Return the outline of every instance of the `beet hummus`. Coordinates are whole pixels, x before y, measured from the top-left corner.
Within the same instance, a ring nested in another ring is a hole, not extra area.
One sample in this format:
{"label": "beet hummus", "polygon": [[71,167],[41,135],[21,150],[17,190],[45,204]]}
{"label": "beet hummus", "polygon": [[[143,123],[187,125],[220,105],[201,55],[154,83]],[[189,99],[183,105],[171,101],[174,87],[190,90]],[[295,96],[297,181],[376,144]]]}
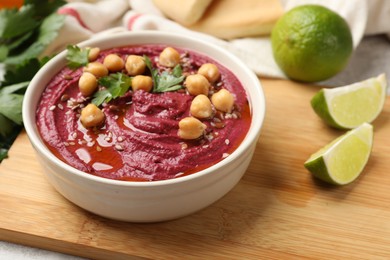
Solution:
{"label": "beet hummus", "polygon": [[[103,85],[100,76],[96,76],[97,87],[93,94],[81,94],[80,77],[86,72],[85,67],[73,68],[65,67],[51,79],[43,93],[37,108],[37,125],[41,136],[49,149],[60,159],[73,167],[90,174],[111,179],[131,181],[151,181],[171,179],[197,172],[217,163],[230,155],[242,142],[251,124],[251,115],[246,92],[240,82],[232,72],[211,58],[185,48],[173,48],[180,54],[179,63],[174,66],[163,64],[160,54],[168,47],[160,45],[140,45],[101,50],[92,59],[103,64],[108,54],[115,54],[125,62],[131,54],[148,59],[154,71],[147,67],[141,72],[153,85],[151,90],[135,89],[135,76],[128,73],[123,62],[114,73],[128,77],[134,86],[117,96],[106,95],[108,87]],[[209,107],[210,115],[195,117],[191,107],[198,95],[191,92],[188,77],[200,73],[200,67],[204,64],[213,64],[218,68],[219,76],[215,79],[210,80],[207,90],[202,95]],[[95,126],[89,126],[82,121],[82,110],[102,96],[109,98],[93,107],[99,110],[105,120]],[[167,91],[156,91],[156,75],[164,75],[169,78],[178,65],[180,69],[180,82]],[[234,104],[227,110],[219,109],[217,104],[218,100],[212,96],[222,90],[226,92],[234,99]],[[191,134],[193,130],[202,131],[192,138]],[[191,120],[198,124],[196,129],[192,129]],[[184,119],[189,119],[189,123],[185,124]]]}

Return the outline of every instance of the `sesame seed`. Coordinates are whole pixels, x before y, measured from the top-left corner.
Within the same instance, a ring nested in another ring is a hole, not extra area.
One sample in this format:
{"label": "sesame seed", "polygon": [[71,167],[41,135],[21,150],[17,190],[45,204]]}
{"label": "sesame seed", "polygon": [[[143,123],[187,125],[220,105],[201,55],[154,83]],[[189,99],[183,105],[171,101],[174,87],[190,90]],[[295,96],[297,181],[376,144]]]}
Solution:
{"label": "sesame seed", "polygon": [[74,106],[73,105],[71,109],[74,110],[78,109],[80,106],[80,104],[78,104]]}
{"label": "sesame seed", "polygon": [[57,107],[54,105],[50,107],[49,110],[52,111]]}
{"label": "sesame seed", "polygon": [[184,172],[180,172],[176,174],[175,177],[178,177],[184,174]]}
{"label": "sesame seed", "polygon": [[103,149],[99,146],[96,146],[96,150],[99,152],[103,151],[101,150]]}
{"label": "sesame seed", "polygon": [[67,94],[65,94],[61,96],[61,101],[63,101],[64,102],[69,100],[70,98],[71,97]]}
{"label": "sesame seed", "polygon": [[228,145],[230,144],[230,140],[229,139],[225,139],[225,144]]}
{"label": "sesame seed", "polygon": [[115,147],[115,149],[119,151],[123,151],[124,149],[120,144],[116,144]]}
{"label": "sesame seed", "polygon": [[216,122],[215,124],[214,122],[214,127],[218,129],[224,128],[225,126],[226,125],[222,122]]}
{"label": "sesame seed", "polygon": [[121,142],[125,139],[121,136],[120,136],[117,138],[118,142]]}
{"label": "sesame seed", "polygon": [[237,118],[241,118],[241,116],[242,116],[240,112],[236,111],[235,110],[233,114],[236,115]]}
{"label": "sesame seed", "polygon": [[225,158],[229,156],[231,154],[227,153],[223,153],[222,158]]}
{"label": "sesame seed", "polygon": [[185,143],[181,143],[181,146],[182,150],[189,148],[187,147],[189,146]]}
{"label": "sesame seed", "polygon": [[233,118],[232,114],[228,113],[226,113],[225,118],[225,119],[229,119]]}
{"label": "sesame seed", "polygon": [[57,104],[57,107],[62,110],[63,110],[63,105],[61,104]]}

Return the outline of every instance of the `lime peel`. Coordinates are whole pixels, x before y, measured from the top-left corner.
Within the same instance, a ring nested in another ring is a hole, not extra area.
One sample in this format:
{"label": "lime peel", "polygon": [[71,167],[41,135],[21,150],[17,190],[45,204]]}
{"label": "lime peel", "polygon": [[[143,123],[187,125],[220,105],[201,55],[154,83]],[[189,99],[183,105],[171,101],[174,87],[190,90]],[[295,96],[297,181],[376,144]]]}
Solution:
{"label": "lime peel", "polygon": [[311,106],[321,119],[322,118],[328,125],[341,129],[352,129],[366,122],[370,123],[375,120],[382,110],[386,99],[387,89],[387,82],[385,74],[380,74],[379,76],[367,79],[363,81],[340,87],[334,88],[325,88],[320,90],[311,100]]}
{"label": "lime peel", "polygon": [[373,140],[373,126],[368,123],[364,123],[356,128],[347,132],[334,140],[310,156],[304,165],[314,176],[326,182],[338,185],[344,185],[352,182],[360,175],[368,161],[371,153]]}
{"label": "lime peel", "polygon": [[278,20],[273,29],[271,35],[271,43],[274,59],[278,66],[289,79],[307,82],[313,82],[322,81],[334,76],[345,68],[348,63],[353,51],[353,44],[352,33],[346,20],[337,13],[321,5],[315,4],[305,4],[293,8],[287,12]]}

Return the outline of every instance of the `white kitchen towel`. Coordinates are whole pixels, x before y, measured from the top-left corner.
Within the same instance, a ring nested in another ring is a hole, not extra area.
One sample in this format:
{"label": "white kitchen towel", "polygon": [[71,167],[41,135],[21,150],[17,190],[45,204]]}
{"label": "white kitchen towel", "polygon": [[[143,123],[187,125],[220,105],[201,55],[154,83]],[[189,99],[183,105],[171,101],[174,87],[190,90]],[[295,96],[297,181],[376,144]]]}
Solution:
{"label": "white kitchen towel", "polygon": [[[104,34],[128,31],[154,30],[175,32],[192,37],[201,38],[225,48],[240,58],[259,76],[278,78],[285,78],[273,59],[270,37],[259,37],[235,39],[227,41],[202,33],[192,31],[165,17],[161,13],[153,4],[152,0],[100,0],[77,1],[73,0],[60,9],[58,13],[67,14],[65,26],[61,30],[57,39],[49,46],[44,54],[61,51],[68,44],[74,44],[81,41]],[[364,35],[384,33],[390,33],[390,23],[385,21],[390,13],[390,1],[376,0],[350,0],[346,1],[334,0],[281,0],[286,11],[297,5],[312,3],[323,5],[337,12],[346,19],[351,29],[355,48],[359,45]]]}

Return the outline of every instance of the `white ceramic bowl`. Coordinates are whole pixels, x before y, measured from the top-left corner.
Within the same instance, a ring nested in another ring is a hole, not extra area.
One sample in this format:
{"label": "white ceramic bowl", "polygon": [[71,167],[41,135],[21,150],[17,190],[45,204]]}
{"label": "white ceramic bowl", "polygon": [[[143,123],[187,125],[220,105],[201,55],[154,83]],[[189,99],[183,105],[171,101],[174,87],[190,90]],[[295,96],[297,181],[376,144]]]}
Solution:
{"label": "white ceramic bowl", "polygon": [[144,44],[163,44],[191,49],[209,56],[232,71],[242,83],[247,92],[251,108],[252,118],[250,129],[242,143],[230,156],[218,163],[206,169],[188,176],[168,180],[148,182],[130,182],[107,179],[82,172],[68,165],[52,154],[42,141],[36,125],[36,108],[42,92],[53,76],[66,65],[65,51],[57,55],[42,68],[35,76],[31,82],[25,94],[23,106],[23,118],[26,131],[32,144],[35,149],[43,170],[49,181],[59,193],[75,204],[86,210],[105,217],[118,220],[136,222],[154,222],[175,219],[195,212],[210,205],[222,197],[237,184],[245,172],[251,160],[260,132],[265,114],[265,100],[261,85],[255,74],[240,60],[222,48],[200,40],[175,34],[151,31],[132,32],[101,37],[78,44],[81,47],[93,46],[102,49],[129,45]]}

